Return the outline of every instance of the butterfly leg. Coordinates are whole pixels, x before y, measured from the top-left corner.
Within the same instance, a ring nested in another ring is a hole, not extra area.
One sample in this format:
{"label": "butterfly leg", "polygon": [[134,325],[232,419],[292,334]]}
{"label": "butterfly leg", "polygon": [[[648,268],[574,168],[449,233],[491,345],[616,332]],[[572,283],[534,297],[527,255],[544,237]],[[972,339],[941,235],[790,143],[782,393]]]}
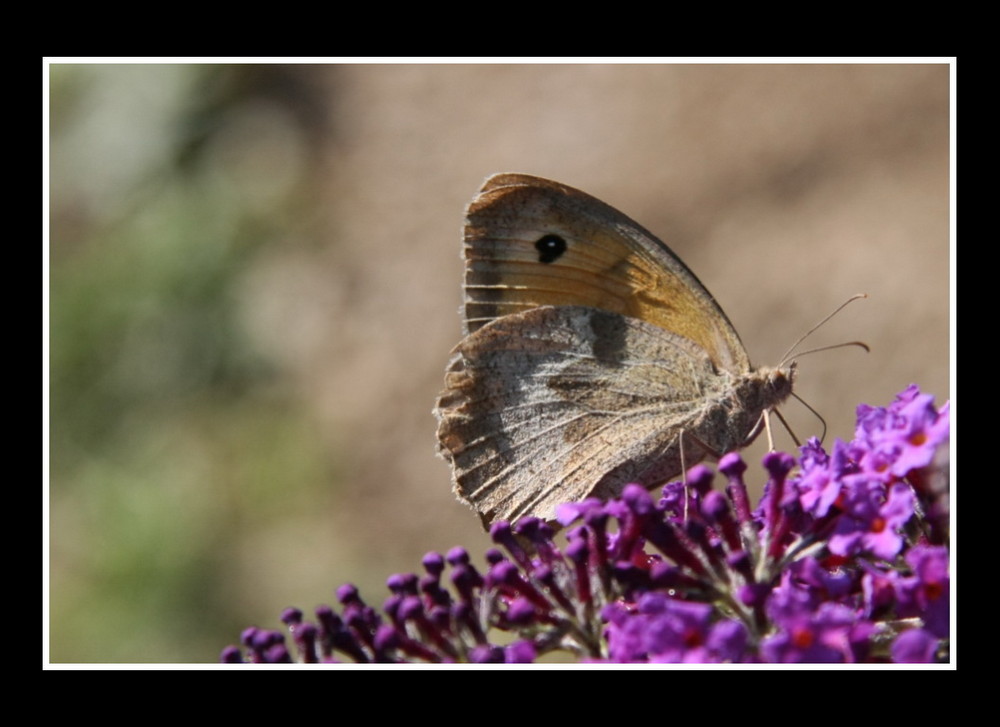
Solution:
{"label": "butterfly leg", "polygon": [[684,509],[683,518],[686,523],[688,519],[689,505],[689,496],[687,478],[687,469],[684,450],[684,440],[685,430],[681,428],[678,436],[679,452],[681,463],[682,479],[682,483],[684,494]]}
{"label": "butterfly leg", "polygon": [[[801,447],[802,443],[783,416],[778,409],[773,409],[773,412],[782,424],[797,447]],[[770,451],[775,451],[771,437],[768,414],[769,412],[765,411],[764,414],[768,427],[768,435]]]}
{"label": "butterfly leg", "polygon": [[773,453],[776,449],[772,429],[770,423],[770,418],[769,413],[766,409],[761,416],[766,430],[768,445],[768,451]]}
{"label": "butterfly leg", "polygon": [[759,419],[749,434],[746,438],[743,446],[747,445],[756,439],[763,428],[766,432],[769,452],[773,452],[777,449],[775,444],[773,432],[770,421],[770,414],[773,413],[780,421],[797,447],[802,447],[801,442],[785,419],[777,408],[763,411]]}
{"label": "butterfly leg", "polygon": [[[684,521],[688,519],[690,497],[688,488],[687,475],[688,469],[685,454],[684,439],[686,434],[686,430],[682,428],[679,432],[678,440],[680,461],[681,465],[682,483],[684,490]],[[722,457],[722,453],[717,451],[694,434],[690,434],[691,441],[705,452],[709,456],[717,460]],[[698,456],[695,461],[699,462],[704,459],[704,456]]]}

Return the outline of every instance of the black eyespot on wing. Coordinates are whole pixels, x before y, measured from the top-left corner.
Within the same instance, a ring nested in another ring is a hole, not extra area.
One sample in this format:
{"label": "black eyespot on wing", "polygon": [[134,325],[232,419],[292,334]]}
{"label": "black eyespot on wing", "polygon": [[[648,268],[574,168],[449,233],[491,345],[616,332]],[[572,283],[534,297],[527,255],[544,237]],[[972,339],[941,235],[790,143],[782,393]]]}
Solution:
{"label": "black eyespot on wing", "polygon": [[539,262],[547,264],[553,262],[563,255],[567,248],[567,243],[563,238],[555,234],[548,234],[543,236],[536,241],[535,246],[539,253]]}

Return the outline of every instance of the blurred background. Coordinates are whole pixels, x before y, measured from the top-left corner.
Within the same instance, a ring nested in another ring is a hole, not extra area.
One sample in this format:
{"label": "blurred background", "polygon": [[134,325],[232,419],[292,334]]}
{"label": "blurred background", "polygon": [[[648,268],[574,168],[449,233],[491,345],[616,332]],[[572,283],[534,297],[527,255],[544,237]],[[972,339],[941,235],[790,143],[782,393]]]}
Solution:
{"label": "blurred background", "polygon": [[[464,207],[489,173],[514,170],[556,179],[602,198],[657,234],[691,267],[728,313],[755,362],[773,364],[798,337],[855,292],[868,293],[810,338],[809,346],[863,339],[873,351],[848,348],[803,358],[796,391],[824,416],[832,437],[851,438],[856,404],[885,405],[911,381],[943,402],[949,395],[949,66],[940,64],[886,65],[402,65],[88,65],[56,63],[49,66],[50,138],[50,659],[54,662],[213,662],[248,624],[277,628],[282,607],[335,603],[333,588],[354,581],[370,604],[381,605],[391,573],[419,570],[422,554],[462,543],[478,561],[489,543],[475,515],[451,495],[449,469],[435,454],[434,404],[450,349],[460,335],[461,233]],[[820,433],[817,419],[793,401],[783,409],[800,438]]]}

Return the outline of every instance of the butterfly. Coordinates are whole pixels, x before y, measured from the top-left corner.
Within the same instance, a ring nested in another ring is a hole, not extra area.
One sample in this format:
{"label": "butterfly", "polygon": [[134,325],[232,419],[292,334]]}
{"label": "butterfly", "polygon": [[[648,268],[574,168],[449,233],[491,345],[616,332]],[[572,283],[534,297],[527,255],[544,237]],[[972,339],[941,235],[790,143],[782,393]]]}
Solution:
{"label": "butterfly", "polygon": [[485,525],[531,515],[552,520],[558,506],[592,497],[611,498],[633,481],[653,488],[710,455],[717,456],[749,444],[761,430],[764,415],[791,394],[796,366],[754,368],[734,327],[707,289],[666,245],[626,215],[586,193],[554,181],[523,174],[505,173],[489,177],[467,208],[464,238],[464,339],[453,349],[436,407],[438,451],[452,465],[454,492],[478,512]]}

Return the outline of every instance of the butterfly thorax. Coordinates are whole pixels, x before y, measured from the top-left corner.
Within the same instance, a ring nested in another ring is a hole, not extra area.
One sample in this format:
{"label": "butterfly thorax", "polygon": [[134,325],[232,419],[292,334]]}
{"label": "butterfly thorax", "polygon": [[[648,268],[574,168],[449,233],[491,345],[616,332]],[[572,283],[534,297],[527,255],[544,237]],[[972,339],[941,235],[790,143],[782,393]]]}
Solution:
{"label": "butterfly thorax", "polygon": [[[792,392],[796,371],[795,362],[786,367],[762,367],[734,377],[720,386],[716,397],[707,397],[700,415],[693,418],[690,433],[717,455],[744,447],[751,443],[761,431],[765,414],[783,402]],[[723,376],[723,381],[730,377]]]}

